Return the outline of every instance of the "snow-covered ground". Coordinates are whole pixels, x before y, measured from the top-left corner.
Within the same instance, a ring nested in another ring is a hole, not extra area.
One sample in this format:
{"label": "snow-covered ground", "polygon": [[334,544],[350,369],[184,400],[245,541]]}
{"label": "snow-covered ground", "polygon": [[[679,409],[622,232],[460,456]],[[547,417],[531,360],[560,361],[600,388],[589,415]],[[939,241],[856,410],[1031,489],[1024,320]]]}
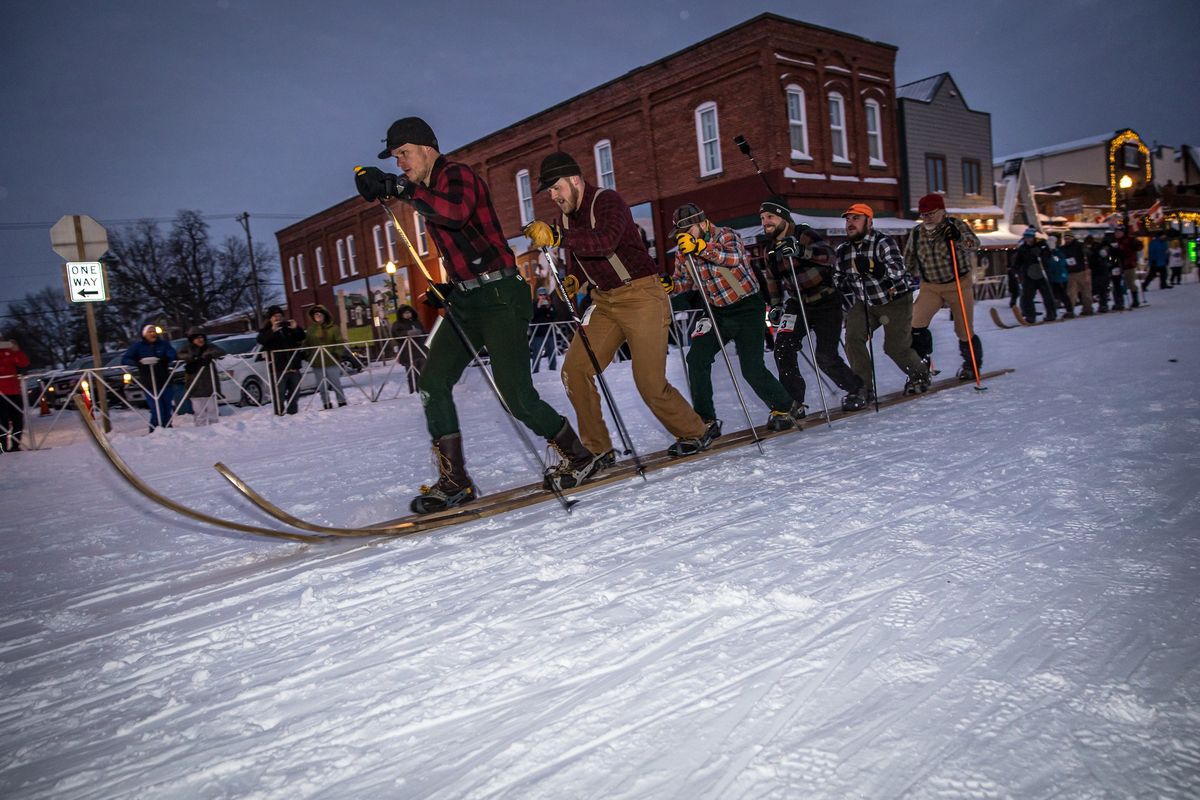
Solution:
{"label": "snow-covered ground", "polygon": [[[987,368],[1017,367],[982,393],[965,387],[769,442],[764,457],[749,447],[589,493],[569,516],[550,503],[502,517],[407,538],[300,545],[208,529],[148,504],[126,487],[87,441],[1,458],[0,795],[9,798],[227,797],[248,798],[1022,798],[1195,797],[1200,783],[1200,371],[1197,367],[1200,285],[1150,293],[1150,308],[1027,329],[998,330],[979,312]],[[399,516],[417,485],[433,476],[418,401],[406,397],[286,418],[243,412],[207,428],[113,437],[119,452],[160,491],[217,516],[263,521],[210,467],[220,459],[285,508],[334,524],[363,524]],[[458,389],[469,461],[484,491],[530,480],[533,473],[478,375]],[[640,449],[657,450],[669,440],[633,395],[627,364],[611,376]],[[952,333],[944,313],[933,326],[942,367],[957,366]],[[714,375],[728,428],[743,427],[721,364]],[[536,379],[558,409],[569,409],[554,372]],[[881,389],[897,389],[901,375],[881,361]]]}

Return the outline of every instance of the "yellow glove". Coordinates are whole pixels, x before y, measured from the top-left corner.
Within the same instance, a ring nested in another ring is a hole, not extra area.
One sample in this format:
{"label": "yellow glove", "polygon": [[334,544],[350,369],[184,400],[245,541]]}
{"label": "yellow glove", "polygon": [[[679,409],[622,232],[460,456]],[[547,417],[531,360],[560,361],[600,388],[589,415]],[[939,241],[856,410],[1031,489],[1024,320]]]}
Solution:
{"label": "yellow glove", "polygon": [[580,283],[577,277],[572,274],[568,274],[562,282],[562,286],[565,293],[570,297],[576,295],[579,291],[580,287]]}
{"label": "yellow glove", "polygon": [[689,255],[694,254],[699,255],[707,246],[706,242],[702,239],[697,239],[687,232],[678,232],[675,237],[679,251],[685,255]]}
{"label": "yellow glove", "polygon": [[556,247],[561,243],[561,231],[557,224],[548,224],[539,220],[535,220],[527,225],[523,230],[523,233],[530,241],[533,248]]}

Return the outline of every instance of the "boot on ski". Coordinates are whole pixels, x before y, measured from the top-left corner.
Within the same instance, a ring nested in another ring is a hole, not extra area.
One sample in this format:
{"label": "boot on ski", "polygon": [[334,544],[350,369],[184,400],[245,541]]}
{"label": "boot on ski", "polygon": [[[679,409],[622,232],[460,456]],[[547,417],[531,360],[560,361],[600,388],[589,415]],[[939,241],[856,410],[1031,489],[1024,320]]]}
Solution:
{"label": "boot on ski", "polygon": [[914,368],[909,374],[904,386],[904,392],[907,396],[926,392],[930,386],[931,380],[931,375],[928,366],[923,361],[920,368]]}
{"label": "boot on ski", "polygon": [[[973,335],[970,343],[959,340],[960,355],[963,359],[963,364],[957,374],[958,379],[963,381],[974,380],[976,376],[975,372],[976,366],[982,372],[983,357],[981,341],[977,335]],[[972,361],[972,345],[974,350],[974,365]]]}
{"label": "boot on ski", "polygon": [[789,412],[793,419],[798,422],[806,418],[807,414],[807,406],[803,403],[798,401],[794,401]]}
{"label": "boot on ski", "polygon": [[772,410],[765,427],[770,431],[777,432],[791,429],[795,427],[795,420],[788,411],[782,411]]}
{"label": "boot on ski", "polygon": [[562,430],[547,442],[560,454],[561,461],[555,466],[547,470],[543,483],[544,488],[561,491],[581,485],[602,469],[615,464],[615,454],[612,450],[601,454],[593,454],[581,441],[569,423],[564,417]]}
{"label": "boot on ski", "polygon": [[842,410],[850,412],[861,410],[866,407],[868,402],[864,390],[849,393],[842,399]]}
{"label": "boot on ski", "polygon": [[721,435],[721,420],[710,420],[705,422],[706,427],[704,434],[700,437],[680,437],[667,448],[668,455],[676,458],[694,455],[709,448],[713,440]]}
{"label": "boot on ski", "polygon": [[412,511],[417,514],[430,514],[467,503],[478,497],[478,491],[466,471],[463,453],[461,434],[457,433],[435,439],[432,447],[439,474],[437,482],[431,486],[421,486],[421,494],[414,498],[410,505]]}

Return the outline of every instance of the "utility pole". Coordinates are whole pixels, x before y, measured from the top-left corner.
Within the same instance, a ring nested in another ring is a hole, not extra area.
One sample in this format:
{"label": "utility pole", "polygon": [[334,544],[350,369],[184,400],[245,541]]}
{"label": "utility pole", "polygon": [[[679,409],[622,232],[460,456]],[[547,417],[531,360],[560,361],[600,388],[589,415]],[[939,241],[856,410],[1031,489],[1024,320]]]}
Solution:
{"label": "utility pole", "polygon": [[255,325],[257,329],[261,329],[263,325],[262,314],[262,306],[260,286],[249,224],[249,215],[247,211],[236,218],[244,229],[247,240],[249,261],[252,277],[252,285],[254,301]]}

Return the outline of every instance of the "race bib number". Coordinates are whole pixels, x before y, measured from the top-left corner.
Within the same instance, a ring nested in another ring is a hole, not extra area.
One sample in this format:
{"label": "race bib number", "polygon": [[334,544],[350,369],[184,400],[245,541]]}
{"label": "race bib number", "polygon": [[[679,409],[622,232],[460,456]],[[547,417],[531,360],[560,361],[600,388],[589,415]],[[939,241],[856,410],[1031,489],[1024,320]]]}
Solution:
{"label": "race bib number", "polygon": [[584,313],[580,324],[585,327],[589,324],[591,316],[595,310],[596,306],[593,304],[588,307]]}
{"label": "race bib number", "polygon": [[708,317],[704,317],[699,319],[691,335],[691,338],[695,339],[705,335],[707,333],[712,329],[712,322]]}
{"label": "race bib number", "polygon": [[797,314],[786,313],[780,318],[779,331],[781,333],[788,333],[794,331],[797,319]]}
{"label": "race bib number", "polygon": [[1076,264],[1076,260],[1072,257],[1068,257],[1066,260],[1067,265],[1069,266],[1073,266]]}

